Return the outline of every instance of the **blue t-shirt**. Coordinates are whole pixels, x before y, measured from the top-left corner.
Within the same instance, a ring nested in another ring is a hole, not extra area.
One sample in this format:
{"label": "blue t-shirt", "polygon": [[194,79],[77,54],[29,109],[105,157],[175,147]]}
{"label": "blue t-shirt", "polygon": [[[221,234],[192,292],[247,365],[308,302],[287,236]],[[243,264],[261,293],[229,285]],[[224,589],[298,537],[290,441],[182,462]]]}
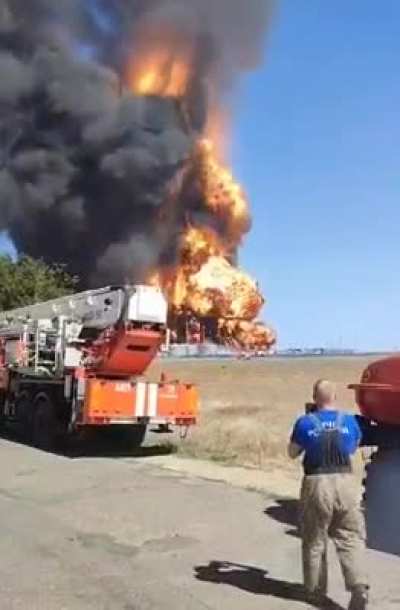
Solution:
{"label": "blue t-shirt", "polygon": [[304,415],[297,420],[294,427],[291,440],[304,450],[305,454],[305,462],[318,466],[321,459],[321,437],[320,430],[331,430],[337,426],[339,421],[339,433],[340,453],[345,456],[349,457],[355,453],[361,441],[361,431],[355,416],[341,411],[333,410],[322,410],[312,414]]}

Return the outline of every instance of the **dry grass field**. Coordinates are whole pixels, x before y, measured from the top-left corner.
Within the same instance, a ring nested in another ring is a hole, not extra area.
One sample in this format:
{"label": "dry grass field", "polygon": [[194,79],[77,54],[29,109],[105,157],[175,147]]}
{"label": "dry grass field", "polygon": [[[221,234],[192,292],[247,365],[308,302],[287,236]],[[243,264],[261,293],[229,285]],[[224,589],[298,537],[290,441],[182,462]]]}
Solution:
{"label": "dry grass field", "polygon": [[344,358],[312,358],[276,359],[253,361],[202,361],[158,362],[151,371],[154,376],[164,369],[170,377],[193,382],[199,385],[201,400],[201,412],[199,424],[186,441],[179,445],[179,451],[187,455],[229,463],[262,468],[290,468],[289,461],[286,456],[286,446],[294,418],[303,412],[305,402],[310,400],[311,386],[317,378],[326,378],[338,383],[338,403],[346,409],[354,410],[353,393],[347,389],[347,384],[358,380],[363,369],[371,359],[365,358],[348,357]]}

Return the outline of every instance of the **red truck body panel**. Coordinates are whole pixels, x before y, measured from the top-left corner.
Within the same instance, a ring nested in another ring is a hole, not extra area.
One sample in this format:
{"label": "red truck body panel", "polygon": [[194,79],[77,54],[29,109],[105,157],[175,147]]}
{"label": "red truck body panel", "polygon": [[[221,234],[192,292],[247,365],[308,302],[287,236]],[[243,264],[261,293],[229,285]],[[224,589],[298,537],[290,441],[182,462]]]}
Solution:
{"label": "red truck body panel", "polygon": [[148,421],[154,424],[161,423],[182,426],[187,426],[196,424],[198,399],[198,392],[195,386],[178,382],[158,383],[152,383],[144,381],[134,381],[110,380],[98,378],[89,378],[86,382],[86,389],[81,417],[78,421],[77,425],[97,425],[142,423]]}
{"label": "red truck body panel", "polygon": [[352,384],[348,387],[355,390],[356,396],[356,401],[359,406],[361,413],[366,417],[379,423],[395,425],[400,425],[400,356],[393,356],[375,362],[369,365],[365,370],[362,375],[360,383],[356,384]]}

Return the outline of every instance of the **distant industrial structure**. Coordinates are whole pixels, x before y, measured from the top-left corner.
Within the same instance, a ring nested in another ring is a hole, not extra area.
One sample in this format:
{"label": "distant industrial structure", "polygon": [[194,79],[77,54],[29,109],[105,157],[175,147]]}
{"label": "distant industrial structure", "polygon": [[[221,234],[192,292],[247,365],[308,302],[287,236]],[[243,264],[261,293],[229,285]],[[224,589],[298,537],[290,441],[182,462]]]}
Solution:
{"label": "distant industrial structure", "polygon": [[290,348],[283,350],[278,350],[277,355],[284,356],[341,356],[352,355],[356,354],[356,350],[352,349],[335,349],[329,348],[317,347],[315,348]]}
{"label": "distant industrial structure", "polygon": [[340,357],[353,356],[358,355],[358,351],[351,349],[308,348],[290,348],[282,350],[254,350],[250,351],[240,350],[234,347],[216,343],[207,339],[196,343],[183,342],[181,343],[171,343],[164,346],[161,353],[162,357],[183,358],[219,358],[254,359],[278,357],[284,358],[319,357]]}

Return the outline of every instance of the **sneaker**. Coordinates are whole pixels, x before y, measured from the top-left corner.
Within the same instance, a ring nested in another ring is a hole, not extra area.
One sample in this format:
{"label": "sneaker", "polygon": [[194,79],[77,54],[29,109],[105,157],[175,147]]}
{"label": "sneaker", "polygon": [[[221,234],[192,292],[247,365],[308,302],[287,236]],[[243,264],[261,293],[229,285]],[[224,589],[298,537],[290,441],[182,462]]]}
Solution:
{"label": "sneaker", "polygon": [[368,586],[358,586],[353,589],[351,599],[349,605],[348,610],[366,610],[368,605]]}

